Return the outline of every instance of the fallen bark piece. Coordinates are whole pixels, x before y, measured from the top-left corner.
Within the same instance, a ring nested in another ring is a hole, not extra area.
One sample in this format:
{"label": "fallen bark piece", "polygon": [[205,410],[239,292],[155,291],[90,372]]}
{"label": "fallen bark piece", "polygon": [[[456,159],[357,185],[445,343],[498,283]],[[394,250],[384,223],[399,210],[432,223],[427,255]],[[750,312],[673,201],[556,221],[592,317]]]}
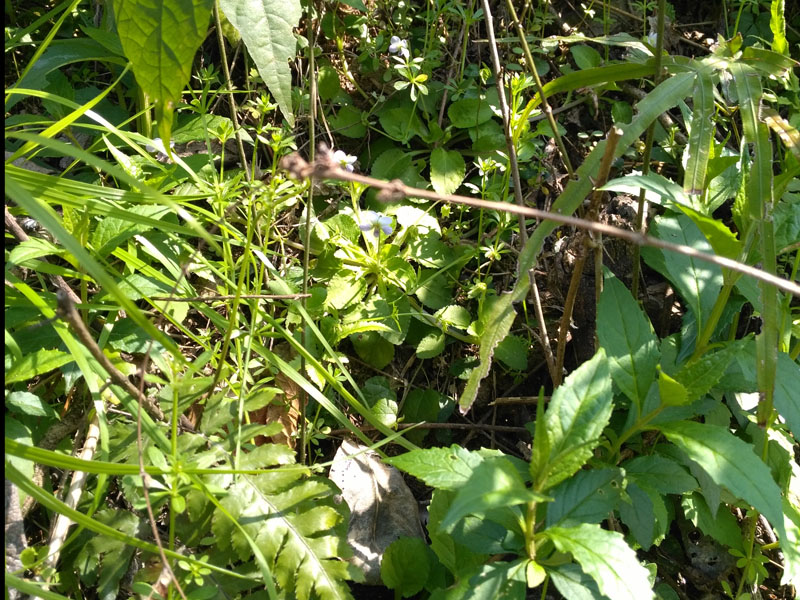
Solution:
{"label": "fallen bark piece", "polygon": [[342,497],[349,507],[351,512],[347,539],[355,555],[349,561],[364,571],[365,583],[372,585],[380,585],[380,563],[385,551],[391,543],[400,537],[416,537],[425,539],[419,517],[419,507],[399,470],[382,463],[378,454],[364,446],[345,439],[334,457],[334,461],[328,477],[342,490]]}

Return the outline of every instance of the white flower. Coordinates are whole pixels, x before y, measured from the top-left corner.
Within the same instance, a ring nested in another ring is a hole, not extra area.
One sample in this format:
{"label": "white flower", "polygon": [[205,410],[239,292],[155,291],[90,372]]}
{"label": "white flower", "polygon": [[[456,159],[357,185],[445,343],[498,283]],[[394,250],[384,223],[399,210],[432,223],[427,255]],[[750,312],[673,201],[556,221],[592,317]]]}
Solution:
{"label": "white flower", "polygon": [[386,216],[371,210],[361,211],[361,222],[360,226],[361,231],[367,232],[371,230],[377,239],[382,231],[387,236],[393,232],[391,217]]}
{"label": "white flower", "polygon": [[[147,152],[152,153],[156,151],[166,155],[166,150],[163,142],[161,138],[155,138],[152,140],[152,144],[146,144],[145,148]],[[170,140],[170,148],[175,148],[175,142]]]}
{"label": "white flower", "polygon": [[354,163],[356,162],[357,158],[354,156],[346,154],[343,150],[336,150],[333,154],[333,161],[343,168],[349,172],[354,172]]}
{"label": "white flower", "polygon": [[409,58],[410,54],[408,48],[408,44],[407,40],[402,39],[397,36],[392,36],[390,40],[389,53],[394,54],[399,54],[407,59]]}

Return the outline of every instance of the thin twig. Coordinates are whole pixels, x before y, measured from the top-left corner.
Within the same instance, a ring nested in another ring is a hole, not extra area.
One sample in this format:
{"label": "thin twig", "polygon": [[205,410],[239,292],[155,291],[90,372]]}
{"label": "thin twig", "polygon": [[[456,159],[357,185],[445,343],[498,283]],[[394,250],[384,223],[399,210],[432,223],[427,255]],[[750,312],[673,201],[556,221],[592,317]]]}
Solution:
{"label": "thin twig", "polygon": [[769,274],[762,270],[725,257],[700,251],[688,246],[671,243],[636,232],[563,214],[506,203],[490,201],[452,194],[444,195],[428,190],[408,186],[398,179],[386,181],[355,173],[350,173],[341,168],[327,155],[320,153],[325,158],[310,164],[295,152],[281,159],[280,166],[296,179],[313,178],[357,182],[381,190],[377,198],[386,201],[396,201],[409,197],[456,204],[523,215],[533,218],[551,221],[580,228],[625,240],[639,246],[647,246],[671,251],[738,272],[774,286],[779,289],[800,297],[800,285],[782,278]]}
{"label": "thin twig", "polygon": [[[525,427],[464,423],[423,423],[401,423],[396,426],[400,430],[404,430],[413,428],[425,430],[431,430],[435,429],[446,430],[490,431],[495,432],[531,434]],[[330,436],[339,436],[351,433],[350,429],[337,429],[329,432]],[[360,427],[360,431],[374,431],[378,429],[370,425],[365,425]]]}

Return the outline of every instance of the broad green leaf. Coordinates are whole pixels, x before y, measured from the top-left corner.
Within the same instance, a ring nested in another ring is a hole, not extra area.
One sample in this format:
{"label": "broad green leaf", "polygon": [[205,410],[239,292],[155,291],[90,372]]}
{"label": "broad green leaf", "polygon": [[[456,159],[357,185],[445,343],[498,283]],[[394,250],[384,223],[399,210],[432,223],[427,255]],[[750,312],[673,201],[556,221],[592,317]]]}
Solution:
{"label": "broad green leaf", "polygon": [[668,424],[659,425],[658,429],[672,442],[681,449],[710,476],[715,483],[726,487],[736,496],[740,497],[761,512],[782,534],[783,530],[783,520],[780,489],[772,478],[769,469],[756,455],[752,446],[736,437],[725,428],[694,422],[685,421]]}
{"label": "broad green leaf", "polygon": [[528,342],[519,336],[509,335],[499,344],[496,350],[496,359],[509,368],[520,371],[527,369],[527,364]]}
{"label": "broad green leaf", "polygon": [[[439,415],[442,408],[448,404],[449,400],[439,392],[433,389],[421,389],[417,388],[410,392],[403,403],[402,410],[404,421],[412,423],[425,422],[434,423],[439,421]],[[424,430],[416,429],[407,433],[406,437],[414,443],[421,444],[423,440],[428,432]]]}
{"label": "broad green leaf", "polygon": [[452,502],[455,492],[440,489],[436,489],[433,493],[429,507],[429,516],[427,528],[431,543],[431,547],[441,563],[447,567],[454,576],[460,577],[472,571],[477,567],[485,562],[486,555],[476,553],[465,546],[456,542],[452,535],[441,530],[440,525]]}
{"label": "broad green leaf", "polygon": [[648,550],[654,543],[664,536],[668,525],[667,511],[663,496],[654,490],[644,485],[640,485],[631,480],[626,487],[626,493],[631,503],[621,502],[618,507],[620,518],[627,526],[636,541],[643,549]]}
{"label": "broad green leaf", "polygon": [[570,47],[570,51],[579,69],[583,70],[598,67],[602,64],[603,60],[601,55],[595,49],[583,44],[579,44],[574,46]]}
{"label": "broad green leaf", "polygon": [[466,308],[458,305],[449,305],[440,310],[435,313],[435,317],[441,321],[444,325],[466,330],[470,323],[471,319],[469,312]]}
{"label": "broad green leaf", "polygon": [[774,396],[774,403],[775,407],[783,418],[796,440],[800,441],[800,366],[785,353],[779,353],[777,363],[777,372]]}
{"label": "broad green leaf", "polygon": [[376,330],[367,330],[349,335],[349,338],[356,352],[361,359],[378,369],[382,369],[388,365],[394,357],[395,349],[393,344],[379,335],[376,327],[380,324],[375,324]]}
{"label": "broad green leaf", "polygon": [[449,105],[447,113],[451,123],[455,127],[464,129],[474,127],[490,120],[494,114],[490,105],[486,99],[476,98],[463,98]]}
{"label": "broad green leaf", "polygon": [[12,368],[6,373],[5,380],[6,384],[14,383],[31,379],[34,377],[47,373],[75,360],[71,354],[57,349],[41,349],[25,355],[21,361],[12,365]]}
{"label": "broad green leaf", "polygon": [[446,337],[444,333],[438,330],[434,330],[422,337],[422,338],[417,345],[416,350],[417,356],[422,359],[432,358],[441,354],[445,347]]}
{"label": "broad green leaf", "polygon": [[[139,224],[128,219],[114,218],[103,218],[91,234],[90,243],[98,256],[104,258],[123,242],[135,235],[149,231],[153,227],[145,224]],[[154,205],[138,205],[128,209],[130,214],[141,215],[156,220],[160,222],[160,218],[169,212],[169,207]]]}
{"label": "broad green leaf", "polygon": [[604,280],[604,288],[598,303],[597,326],[597,334],[600,344],[608,357],[611,376],[615,384],[627,397],[641,406],[654,379],[659,358],[657,339],[647,318],[624,285],[613,275],[607,274]]}
{"label": "broad green leaf", "polygon": [[5,398],[5,405],[8,410],[13,413],[18,413],[30,416],[39,417],[45,417],[53,419],[58,419],[58,415],[55,410],[38,396],[32,393],[25,391],[15,391],[7,394]]}
{"label": "broad green leaf", "polygon": [[367,129],[362,119],[364,114],[358,109],[350,105],[346,105],[341,107],[335,115],[330,118],[330,123],[336,134],[350,138],[361,139],[365,136]]}
{"label": "broad green leaf", "polygon": [[228,19],[239,32],[260,74],[290,127],[294,127],[294,117],[291,101],[292,79],[288,61],[294,57],[296,52],[296,40],[292,29],[298,25],[302,12],[301,0],[220,0],[220,7]]}
{"label": "broad green leaf", "polygon": [[557,525],[565,528],[583,523],[599,523],[606,519],[618,502],[623,485],[623,471],[615,468],[603,468],[579,472],[549,491],[549,495],[554,499],[547,506],[546,527]]}
{"label": "broad green leaf", "polygon": [[729,547],[742,551],[744,541],[742,531],[738,522],[731,512],[727,510],[717,511],[716,516],[712,514],[703,496],[697,492],[682,496],[681,505],[686,519],[690,521],[705,534],[710,536],[719,542]]}
{"label": "broad green leaf", "polygon": [[666,406],[682,406],[689,403],[688,393],[685,387],[679,382],[664,372],[659,367],[658,372],[658,385],[660,400]]}
{"label": "broad green leaf", "polygon": [[147,96],[155,102],[160,138],[170,141],[174,110],[180,102],[183,89],[189,81],[195,53],[206,36],[213,2],[209,0],[113,0],[113,10],[117,31],[126,57],[131,61],[137,82]]}
{"label": "broad green leaf", "polygon": [[602,597],[594,580],[581,570],[581,569],[576,563],[568,563],[553,569],[549,569],[548,572],[556,588],[564,598],[568,598],[571,600],[596,600]]}
{"label": "broad green leaf", "polygon": [[447,490],[457,490],[467,482],[476,468],[487,458],[495,458],[504,456],[500,452],[487,450],[477,451],[470,451],[458,445],[453,444],[450,448],[439,448],[417,449],[398,456],[390,457],[385,461],[397,468],[408,473],[421,480],[431,487]]}
{"label": "broad green leaf", "polygon": [[[488,375],[496,347],[508,334],[516,315],[513,304],[526,296],[530,283],[529,276],[518,277],[511,294],[503,294],[491,307],[485,318],[486,325],[480,339],[479,366],[472,371],[459,401],[461,413],[466,413],[476,398],[481,381]],[[658,116],[675,105],[691,91],[694,77],[693,73],[680,73],[661,83],[637,105],[638,112],[631,123],[625,127],[613,156],[621,156]],[[577,170],[575,179],[571,180],[553,205],[552,210],[565,214],[572,214],[590,193],[594,185],[593,181],[605,150],[606,141],[600,141]],[[544,221],[538,225],[520,253],[518,271],[524,274],[534,267],[546,239],[557,228],[555,223]],[[529,113],[535,106],[532,101],[525,110]],[[632,76],[628,70],[620,79]],[[581,71],[576,74],[582,77],[587,71]],[[641,65],[613,65],[625,67]],[[650,65],[648,73],[653,73]],[[575,84],[581,87],[587,84]]]}
{"label": "broad green leaf", "polygon": [[640,456],[621,464],[628,479],[639,483],[643,486],[649,487],[663,494],[683,494],[698,487],[697,481],[681,465],[669,458],[658,454]]}
{"label": "broad green leaf", "polygon": [[547,498],[529,490],[515,466],[507,458],[497,457],[489,460],[485,460],[475,468],[469,478],[456,493],[452,503],[440,526],[443,529],[448,530],[458,521],[468,515],[484,515],[488,510],[523,504],[533,500],[541,501]]}
{"label": "broad green leaf", "polygon": [[526,575],[527,559],[519,559],[512,562],[496,562],[484,565],[479,570],[477,574],[470,578],[468,598],[472,600],[524,600],[527,588]]}
{"label": "broad green leaf", "polygon": [[51,242],[45,239],[37,237],[32,237],[15,246],[8,256],[7,263],[22,266],[30,266],[25,263],[38,258],[54,255],[58,256],[62,254],[63,250]]}
{"label": "broad green leaf", "polygon": [[401,597],[405,598],[415,595],[421,591],[428,578],[433,557],[429,556],[430,551],[425,541],[419,538],[401,537],[391,543],[385,552],[381,561],[381,579],[385,586],[396,591]]}
{"label": "broad green leaf", "polygon": [[431,182],[434,189],[437,193],[445,195],[452,194],[456,191],[463,181],[466,169],[464,160],[460,152],[453,150],[449,151],[442,148],[436,148],[431,152],[430,166]]}
{"label": "broad green leaf", "polygon": [[338,71],[327,61],[318,64],[317,87],[320,99],[325,100],[330,100],[337,96],[341,90]]}
{"label": "broad green leaf", "polygon": [[598,525],[584,524],[573,528],[550,527],[544,531],[543,535],[552,541],[559,551],[571,553],[586,574],[594,579],[600,592],[612,600],[649,600],[654,597],[649,580],[649,571],[639,563],[635,553],[625,542],[621,534],[601,529]]}
{"label": "broad green leaf", "polygon": [[[788,150],[800,161],[800,132],[775,110],[762,106],[761,111],[761,117],[770,129],[774,131],[780,138]],[[780,198],[780,194],[777,192],[778,186],[776,182],[775,189],[775,196]],[[785,172],[780,175],[786,175]]]}
{"label": "broad green leaf", "polygon": [[683,188],[686,193],[692,195],[700,195],[704,192],[706,175],[711,146],[713,141],[715,125],[713,118],[714,103],[712,75],[707,69],[699,69],[697,73],[694,89],[692,122],[689,140],[686,150],[688,157],[686,165]]}
{"label": "broad green leaf", "polygon": [[730,363],[736,355],[742,352],[743,345],[740,341],[726,344],[722,349],[715,352],[707,352],[698,359],[683,366],[674,374],[674,378],[683,385],[687,393],[688,402],[691,403],[705,395],[721,379]]}
{"label": "broad green leaf", "polygon": [[429,213],[415,206],[404,205],[391,210],[387,210],[387,214],[396,216],[398,224],[404,228],[415,227],[421,236],[433,232],[441,235],[441,228],[436,218]]}
{"label": "broad green leaf", "polygon": [[[641,254],[652,267],[658,270],[674,284],[694,314],[700,331],[705,324],[717,298],[722,284],[722,273],[720,267],[691,257],[659,249],[643,248]],[[685,245],[704,252],[712,252],[710,245],[696,225],[684,214],[676,217],[656,217],[650,229],[650,234],[659,239],[673,243]]]}
{"label": "broad green leaf", "polygon": [[567,377],[565,381],[554,392],[544,417],[548,441],[548,455],[542,455],[535,446],[530,468],[535,489],[544,491],[574,474],[590,458],[602,432],[610,419],[612,408],[612,390],[606,353],[601,348],[591,360],[587,361]]}
{"label": "broad green leaf", "polygon": [[380,423],[388,427],[392,427],[396,424],[398,408],[396,393],[390,388],[387,378],[380,376],[369,378],[363,385],[362,390],[366,404],[370,409]]}

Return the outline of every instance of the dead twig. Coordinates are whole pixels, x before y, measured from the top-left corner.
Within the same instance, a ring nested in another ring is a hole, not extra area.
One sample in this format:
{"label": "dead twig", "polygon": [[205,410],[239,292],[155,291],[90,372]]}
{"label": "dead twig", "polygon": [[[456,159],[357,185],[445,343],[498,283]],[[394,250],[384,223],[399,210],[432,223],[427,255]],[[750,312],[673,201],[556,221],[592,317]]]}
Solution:
{"label": "dead twig", "polygon": [[800,297],[800,285],[788,280],[770,274],[762,270],[725,257],[703,252],[687,246],[667,242],[641,233],[558,213],[507,203],[497,202],[456,195],[443,195],[432,191],[405,185],[400,179],[386,181],[355,173],[350,173],[341,168],[328,156],[321,152],[323,158],[310,164],[295,152],[281,160],[280,166],[293,177],[299,179],[310,177],[317,179],[327,179],[358,182],[381,190],[378,196],[382,201],[397,201],[406,197],[419,198],[438,202],[444,202],[518,214],[533,218],[551,221],[580,228],[625,240],[638,246],[649,246],[674,252],[723,267],[767,283],[781,290]]}

